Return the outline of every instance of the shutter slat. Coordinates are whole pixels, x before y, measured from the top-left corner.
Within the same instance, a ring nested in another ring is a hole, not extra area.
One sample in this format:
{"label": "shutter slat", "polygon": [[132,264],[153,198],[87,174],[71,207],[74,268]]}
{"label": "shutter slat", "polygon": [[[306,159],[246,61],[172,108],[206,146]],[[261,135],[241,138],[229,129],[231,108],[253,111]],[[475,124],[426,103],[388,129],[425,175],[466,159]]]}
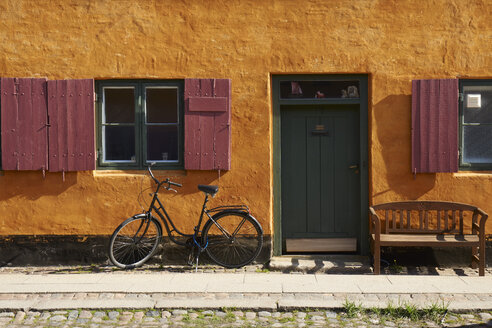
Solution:
{"label": "shutter slat", "polygon": [[58,140],[59,131],[58,116],[58,111],[57,94],[58,94],[56,81],[49,81],[47,89],[48,95],[48,113],[50,125],[49,132],[49,167],[50,171],[59,171],[59,167],[61,166],[61,159],[60,148]]}
{"label": "shutter slat", "polygon": [[[214,169],[214,114],[212,113],[203,112],[199,114],[200,116],[200,140],[201,138],[200,147],[200,170],[210,170]],[[215,88],[215,81],[212,79],[201,79],[199,81],[200,89],[199,93],[202,98],[214,97]]]}
{"label": "shutter slat", "polygon": [[200,115],[200,137],[201,141],[200,146],[200,170],[210,170],[214,169],[214,115],[209,113],[204,113]]}
{"label": "shutter slat", "polygon": [[[95,93],[94,86],[94,82],[92,79],[80,80],[80,99],[82,114],[82,121],[88,124],[87,128],[82,129],[83,150],[82,151],[84,160],[80,162],[83,163],[83,167],[79,167],[79,170],[95,170],[96,166],[95,147],[95,110],[94,97]],[[93,123],[89,126],[89,122]]]}
{"label": "shutter slat", "polygon": [[39,168],[43,170],[48,170],[48,137],[49,129],[48,125],[47,92],[47,81],[43,79],[34,79],[32,86],[33,95],[32,98],[33,109],[39,109],[37,110],[33,110],[33,120],[36,124],[34,127],[36,135],[33,139],[34,145],[34,158],[33,156],[34,169]]}
{"label": "shutter slat", "polygon": [[231,128],[230,126],[231,120],[230,104],[231,96],[231,81],[227,79],[216,80],[216,88],[215,92],[217,96],[227,99],[226,106],[228,110],[225,112],[220,114],[216,114],[215,119],[215,168],[229,170],[231,165],[230,160]]}
{"label": "shutter slat", "polygon": [[16,94],[16,90],[13,78],[1,78],[1,118],[2,150],[2,168],[5,170],[14,170],[18,169],[17,162],[18,164],[17,149],[18,149],[17,130],[18,104]]}
{"label": "shutter slat", "polygon": [[18,137],[19,139],[19,170],[27,170],[32,169],[33,163],[32,158],[34,134],[32,130],[33,123],[32,85],[30,79],[19,79],[18,98],[18,106],[19,110],[18,112],[19,132],[21,132]]}
{"label": "shutter slat", "polygon": [[189,99],[193,97],[200,97],[200,81],[197,79],[185,79],[185,120],[184,125],[185,137],[185,151],[184,155],[185,169],[197,170],[200,169],[200,117],[199,113],[192,113],[189,109]]}
{"label": "shutter slat", "polygon": [[416,80],[412,81],[412,171],[415,173],[434,172],[457,172],[458,168],[458,80],[454,79],[448,80]]}

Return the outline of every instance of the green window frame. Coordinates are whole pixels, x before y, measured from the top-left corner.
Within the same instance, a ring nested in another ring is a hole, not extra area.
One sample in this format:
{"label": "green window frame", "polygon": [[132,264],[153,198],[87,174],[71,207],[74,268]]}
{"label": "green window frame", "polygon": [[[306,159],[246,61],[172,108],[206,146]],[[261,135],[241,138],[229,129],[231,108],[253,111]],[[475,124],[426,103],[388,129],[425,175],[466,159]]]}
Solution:
{"label": "green window frame", "polygon": [[460,170],[466,171],[477,170],[492,170],[492,80],[480,80],[459,80],[460,109],[459,130],[459,162]]}
{"label": "green window frame", "polygon": [[145,169],[149,163],[155,163],[155,169],[183,169],[183,152],[184,90],[184,80],[104,80],[96,81],[97,117],[96,128],[97,132],[97,169],[106,169],[138,170]]}

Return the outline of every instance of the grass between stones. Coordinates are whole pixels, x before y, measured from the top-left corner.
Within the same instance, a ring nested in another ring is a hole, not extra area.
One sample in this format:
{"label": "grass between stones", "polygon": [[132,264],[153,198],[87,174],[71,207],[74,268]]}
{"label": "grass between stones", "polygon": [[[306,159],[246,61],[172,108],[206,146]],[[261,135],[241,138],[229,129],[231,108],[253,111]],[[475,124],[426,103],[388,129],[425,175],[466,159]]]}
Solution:
{"label": "grass between stones", "polygon": [[380,317],[380,321],[407,319],[412,321],[431,320],[437,322],[441,322],[448,311],[447,305],[443,304],[432,304],[424,308],[419,308],[411,303],[403,302],[396,305],[390,302],[386,308],[363,308],[360,304],[347,300],[343,303],[343,311],[347,317],[352,318],[360,315],[375,316]]}

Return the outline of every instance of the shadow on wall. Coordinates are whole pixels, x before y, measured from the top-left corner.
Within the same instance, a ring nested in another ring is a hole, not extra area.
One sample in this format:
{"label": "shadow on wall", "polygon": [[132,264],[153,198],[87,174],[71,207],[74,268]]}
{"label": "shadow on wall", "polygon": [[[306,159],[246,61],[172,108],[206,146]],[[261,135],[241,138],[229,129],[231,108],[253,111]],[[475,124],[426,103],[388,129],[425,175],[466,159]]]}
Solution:
{"label": "shadow on wall", "polygon": [[[373,147],[372,152],[373,163],[372,165],[374,188],[377,188],[378,180],[383,177],[378,176],[379,172],[386,172],[386,179],[389,189],[387,190],[374,190],[374,197],[382,196],[384,198],[385,193],[393,192],[398,194],[403,200],[412,200],[417,199],[435,187],[436,174],[419,174],[414,177],[411,166],[412,147],[411,132],[411,95],[390,95],[373,106],[373,118],[372,127],[376,130],[377,138],[381,147],[380,151],[382,156],[377,155],[377,148]],[[384,170],[380,167],[384,165]]]}
{"label": "shadow on wall", "polygon": [[51,173],[47,172],[44,178],[41,171],[0,171],[0,201],[9,199],[13,197],[22,196],[27,200],[36,200],[41,197],[49,195],[59,195],[77,183],[77,172],[73,172],[65,173],[64,181],[62,173]]}

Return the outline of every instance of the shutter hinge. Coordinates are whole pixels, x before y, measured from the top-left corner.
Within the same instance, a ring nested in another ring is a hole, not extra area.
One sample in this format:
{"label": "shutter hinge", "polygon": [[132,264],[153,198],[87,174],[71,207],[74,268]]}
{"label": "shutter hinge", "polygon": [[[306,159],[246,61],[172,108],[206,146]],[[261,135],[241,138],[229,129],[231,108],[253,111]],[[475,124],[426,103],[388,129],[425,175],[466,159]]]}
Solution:
{"label": "shutter hinge", "polygon": [[97,102],[95,103],[99,102],[99,98],[100,98],[97,92],[95,92],[94,95],[94,102]]}
{"label": "shutter hinge", "polygon": [[460,102],[463,102],[464,100],[464,94],[462,93],[458,93],[458,97]]}

